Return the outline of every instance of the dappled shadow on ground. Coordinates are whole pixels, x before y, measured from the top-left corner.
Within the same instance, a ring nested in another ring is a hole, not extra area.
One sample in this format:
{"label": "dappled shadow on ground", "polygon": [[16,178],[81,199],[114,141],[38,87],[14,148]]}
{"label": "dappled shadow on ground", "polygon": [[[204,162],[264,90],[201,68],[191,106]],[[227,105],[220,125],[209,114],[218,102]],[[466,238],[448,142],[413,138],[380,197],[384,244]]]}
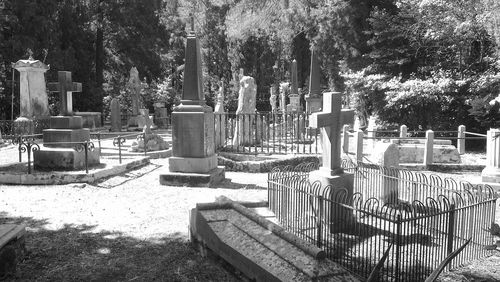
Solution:
{"label": "dappled shadow on ground", "polygon": [[57,230],[46,229],[47,221],[30,218],[9,217],[4,213],[0,213],[0,223],[22,223],[27,226],[26,243],[27,252],[24,258],[18,262],[16,277],[9,277],[6,281],[156,281],[236,281],[236,278],[213,261],[201,258],[184,236],[177,234],[172,234],[157,240],[141,240],[121,235],[120,233],[107,231],[94,233],[93,226],[83,226],[67,225]]}

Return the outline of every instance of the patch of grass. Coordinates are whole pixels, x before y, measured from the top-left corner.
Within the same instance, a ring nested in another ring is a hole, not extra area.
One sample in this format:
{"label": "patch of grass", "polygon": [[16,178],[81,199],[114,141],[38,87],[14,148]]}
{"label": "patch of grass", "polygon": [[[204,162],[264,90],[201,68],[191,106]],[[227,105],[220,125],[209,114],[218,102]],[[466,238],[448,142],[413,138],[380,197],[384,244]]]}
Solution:
{"label": "patch of grass", "polygon": [[181,234],[173,234],[155,241],[139,240],[131,237],[123,236],[119,233],[107,232],[93,233],[93,226],[81,226],[67,225],[57,230],[49,230],[44,228],[46,222],[42,220],[34,220],[30,218],[3,218],[1,222],[24,223],[29,227],[26,236],[26,246],[27,252],[24,258],[18,263],[16,277],[10,277],[8,281],[177,281],[236,281],[235,277],[213,261],[201,258]]}

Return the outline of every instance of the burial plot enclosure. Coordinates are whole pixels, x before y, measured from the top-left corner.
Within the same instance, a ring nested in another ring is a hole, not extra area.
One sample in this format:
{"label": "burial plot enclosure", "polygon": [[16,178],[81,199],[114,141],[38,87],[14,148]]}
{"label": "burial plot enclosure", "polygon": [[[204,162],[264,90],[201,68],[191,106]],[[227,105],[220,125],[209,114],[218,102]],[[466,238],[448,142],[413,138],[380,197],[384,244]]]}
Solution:
{"label": "burial plot enclosure", "polygon": [[[388,173],[387,168],[344,161],[341,165],[345,170],[354,174],[354,195],[350,197],[345,189],[323,187],[317,182],[311,184],[308,180],[309,173],[318,167],[314,164],[303,164],[296,167],[279,167],[269,173],[268,186],[268,195],[269,207],[275,214],[281,225],[287,230],[325,250],[328,257],[362,276],[367,277],[389,247],[389,255],[380,273],[382,280],[397,281],[424,281],[446,256],[472,237],[472,242],[452,262],[449,268],[455,268],[475,259],[487,256],[489,252],[484,248],[494,242],[488,230],[495,217],[496,194],[488,185],[472,185],[468,183],[402,170],[392,169],[392,173]],[[389,187],[397,192],[397,200],[390,203],[384,203],[380,198]],[[331,228],[330,218],[332,214],[346,213],[346,211],[353,214],[339,221],[340,216],[335,216],[335,228]]]}

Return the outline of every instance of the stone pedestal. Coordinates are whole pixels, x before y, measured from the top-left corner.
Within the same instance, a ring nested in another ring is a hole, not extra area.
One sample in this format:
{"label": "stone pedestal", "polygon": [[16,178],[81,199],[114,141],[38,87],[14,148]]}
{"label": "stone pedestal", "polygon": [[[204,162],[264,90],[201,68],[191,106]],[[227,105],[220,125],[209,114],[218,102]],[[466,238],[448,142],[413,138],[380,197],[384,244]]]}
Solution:
{"label": "stone pedestal", "polygon": [[176,108],[172,114],[172,157],[169,158],[169,172],[165,174],[160,175],[160,185],[179,186],[188,185],[192,187],[210,187],[226,178],[224,168],[217,166],[217,158],[215,154],[214,125],[214,115],[210,107],[197,105],[195,106],[181,105]]}
{"label": "stone pedestal", "polygon": [[[83,120],[81,116],[55,116],[50,118],[51,128],[43,131],[43,146],[38,150],[34,152],[34,167],[40,169],[81,169],[85,168],[85,150],[77,150],[78,147],[83,148],[83,142],[90,140],[90,130],[82,128]],[[89,167],[100,163],[100,152],[97,147],[92,150],[88,150],[87,155]]]}
{"label": "stone pedestal", "polygon": [[316,96],[312,96],[308,95],[305,97],[306,103],[306,112],[310,113],[319,112],[322,110],[322,97]]}
{"label": "stone pedestal", "polygon": [[14,121],[13,126],[13,131],[14,135],[31,135],[35,133],[35,125],[33,120],[25,117],[19,117]]}
{"label": "stone pedestal", "polygon": [[[354,177],[353,173],[338,172],[334,175],[328,168],[322,167],[318,170],[310,172],[309,181],[311,184],[317,181],[321,184],[321,191],[317,194],[325,196],[324,190],[325,191],[329,185],[331,193],[325,194],[331,197],[324,204],[325,221],[330,223],[329,225],[330,233],[334,233],[343,232],[351,229],[352,225],[355,221],[351,210],[342,207],[335,203],[341,202],[347,205],[352,205],[352,201]],[[339,190],[345,189],[347,193]],[[336,202],[332,204],[330,201]]]}
{"label": "stone pedestal", "polygon": [[481,173],[482,181],[487,183],[500,184],[500,129],[490,129],[487,133],[487,149],[486,153],[487,157],[487,164]]}
{"label": "stone pedestal", "polygon": [[86,128],[92,129],[93,128],[98,128],[102,127],[102,125],[101,112],[75,112],[76,117],[77,116],[81,116],[83,119],[83,127]]}

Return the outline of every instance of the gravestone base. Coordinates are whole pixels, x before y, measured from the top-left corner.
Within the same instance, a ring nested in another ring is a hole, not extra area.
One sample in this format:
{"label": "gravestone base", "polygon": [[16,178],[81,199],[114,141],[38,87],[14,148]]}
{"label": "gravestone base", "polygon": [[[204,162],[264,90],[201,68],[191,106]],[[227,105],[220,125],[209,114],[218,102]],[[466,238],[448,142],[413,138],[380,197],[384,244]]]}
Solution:
{"label": "gravestone base", "polygon": [[[70,169],[72,170],[85,169],[85,151],[79,152],[72,148],[51,148],[43,147],[38,150],[34,152],[34,165],[35,169]],[[94,148],[93,152],[89,150],[87,155],[89,167],[96,165],[100,163],[100,152],[98,148]]]}
{"label": "gravestone base", "polygon": [[[86,140],[90,140],[90,133],[89,129],[47,129],[43,131],[43,139],[45,147],[57,147],[72,148],[76,146],[78,142],[82,143]],[[69,143],[63,143],[67,141]]]}
{"label": "gravestone base", "polygon": [[219,166],[214,169],[205,173],[196,173],[174,172],[169,172],[165,174],[160,174],[160,184],[168,186],[177,186],[200,187],[213,187],[217,184],[221,182],[225,179],[225,170],[223,166]]}
{"label": "gravestone base", "polygon": [[139,115],[135,116],[130,116],[128,120],[127,125],[129,127],[138,127],[138,119]]}
{"label": "gravestone base", "polygon": [[[320,195],[324,196],[325,195],[324,191],[327,186],[331,186],[330,191],[333,193],[327,195],[334,196],[336,197],[333,199],[328,199],[337,202],[341,199],[347,199],[347,201],[342,204],[352,205],[352,200],[353,190],[354,174],[350,173],[343,173],[336,175],[331,175],[330,169],[326,169],[322,167],[320,169],[310,172],[309,177],[309,181],[311,184],[317,181],[321,184]],[[355,220],[351,210],[346,209],[334,204],[327,206],[331,202],[326,202],[324,214],[330,214],[326,220],[330,222],[329,229],[329,233],[340,233],[352,230]],[[347,193],[346,198],[337,196],[341,189],[346,189]]]}
{"label": "gravestone base", "polygon": [[206,173],[212,170],[217,167],[218,160],[215,154],[209,157],[201,158],[175,157],[169,157],[169,171],[172,172],[198,173]]}
{"label": "gravestone base", "polygon": [[83,128],[83,118],[80,116],[54,116],[50,117],[50,128],[53,129],[79,129]]}
{"label": "gravestone base", "polygon": [[25,235],[26,231],[24,225],[6,224],[2,224],[0,227],[0,277],[15,276],[17,262],[21,260],[25,253]]}

